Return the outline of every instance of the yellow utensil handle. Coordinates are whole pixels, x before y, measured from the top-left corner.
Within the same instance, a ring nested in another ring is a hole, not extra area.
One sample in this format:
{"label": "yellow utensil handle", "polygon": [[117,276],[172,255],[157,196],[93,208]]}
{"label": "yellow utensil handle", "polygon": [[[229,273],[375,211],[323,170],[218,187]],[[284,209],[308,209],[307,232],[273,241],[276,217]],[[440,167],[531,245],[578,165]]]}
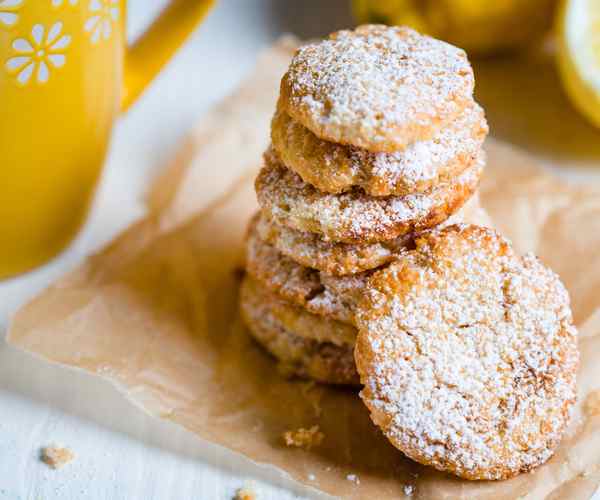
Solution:
{"label": "yellow utensil handle", "polygon": [[124,80],[124,92],[122,102],[122,109],[125,110],[134,102],[181,45],[192,31],[202,20],[214,4],[216,0],[172,0],[168,5],[145,33],[131,46],[127,50],[125,57]]}

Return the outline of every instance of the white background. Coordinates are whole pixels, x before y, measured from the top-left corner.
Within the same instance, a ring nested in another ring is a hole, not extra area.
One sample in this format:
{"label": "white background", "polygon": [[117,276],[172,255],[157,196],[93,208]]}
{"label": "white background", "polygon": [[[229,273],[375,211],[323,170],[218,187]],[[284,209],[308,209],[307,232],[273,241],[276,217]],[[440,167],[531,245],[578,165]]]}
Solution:
{"label": "white background", "polygon": [[[204,443],[173,425],[150,418],[127,402],[108,384],[88,375],[51,366],[12,349],[0,341],[0,499],[15,500],[90,499],[230,499],[237,488],[252,482],[260,500],[294,498],[298,495],[311,496],[309,492],[274,474],[226,451]],[[259,51],[286,30],[304,37],[317,36],[352,24],[347,9],[347,0],[222,0],[217,8],[139,102],[120,122],[116,128],[104,176],[90,220],[76,242],[60,257],[40,270],[0,285],[0,332],[4,333],[11,314],[26,300],[101,246],[143,213],[143,194],[148,182],[174,151],[182,137],[208,107],[230,92],[251,69]],[[51,470],[38,460],[39,448],[50,443],[66,444],[77,455],[74,462],[58,471]],[[165,1],[130,0],[129,5],[130,34],[136,35]]]}

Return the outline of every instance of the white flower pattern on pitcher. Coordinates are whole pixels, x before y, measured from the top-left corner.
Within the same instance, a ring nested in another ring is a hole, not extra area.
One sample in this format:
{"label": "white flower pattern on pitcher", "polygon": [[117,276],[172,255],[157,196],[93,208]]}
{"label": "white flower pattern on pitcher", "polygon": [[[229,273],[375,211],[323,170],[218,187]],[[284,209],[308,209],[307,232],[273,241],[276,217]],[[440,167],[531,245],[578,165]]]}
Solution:
{"label": "white flower pattern on pitcher", "polygon": [[55,7],[60,7],[66,1],[71,5],[76,5],[78,2],[78,0],[52,0],[52,5]]}
{"label": "white flower pattern on pitcher", "polygon": [[4,26],[9,27],[13,26],[17,23],[18,19],[18,10],[24,0],[0,0],[0,26]]}
{"label": "white flower pattern on pitcher", "polygon": [[111,37],[113,22],[117,22],[119,18],[119,0],[90,0],[89,10],[93,14],[85,23],[84,27],[85,31],[89,32],[92,43],[97,43],[101,37],[107,40]]}
{"label": "white flower pattern on pitcher", "polygon": [[37,24],[33,27],[30,38],[18,38],[13,41],[12,46],[16,54],[6,62],[6,67],[10,73],[17,73],[17,81],[24,85],[28,83],[34,75],[38,83],[42,84],[47,82],[50,76],[51,70],[64,66],[66,59],[65,51],[71,42],[71,36],[62,32],[63,22],[56,22],[47,30],[42,24]]}

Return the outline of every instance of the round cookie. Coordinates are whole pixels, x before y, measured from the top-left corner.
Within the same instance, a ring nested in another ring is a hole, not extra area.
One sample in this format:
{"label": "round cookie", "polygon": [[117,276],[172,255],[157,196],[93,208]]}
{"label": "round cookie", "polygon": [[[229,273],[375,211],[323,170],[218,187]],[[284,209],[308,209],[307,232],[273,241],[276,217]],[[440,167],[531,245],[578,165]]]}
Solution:
{"label": "round cookie", "polygon": [[354,347],[356,340],[357,331],[354,326],[325,316],[313,314],[306,309],[290,303],[271,291],[251,276],[246,276],[244,283],[244,293],[252,296],[252,300],[264,304],[285,329],[302,338],[314,340],[321,343],[328,342],[339,346],[348,345]]}
{"label": "round cookie", "polygon": [[354,307],[369,276],[369,272],[341,277],[334,277],[304,266],[285,256],[274,247],[261,239],[256,230],[257,216],[250,223],[247,235],[246,250],[246,267],[248,274],[269,290],[290,302],[306,309],[312,313],[347,323],[354,323]]}
{"label": "round cookie", "polygon": [[[258,217],[256,223],[256,230],[261,239],[273,246],[280,252],[294,261],[307,267],[316,269],[330,275],[341,276],[358,273],[379,267],[393,260],[396,253],[407,247],[412,241],[414,234],[404,235],[391,240],[371,243],[342,243],[324,240],[314,233],[298,231],[269,220],[264,217]],[[480,206],[478,193],[469,199],[461,209],[445,221],[442,225],[464,222],[492,227],[488,214]]]}
{"label": "round cookie", "polygon": [[375,152],[391,152],[404,149],[414,142],[430,139],[440,130],[446,127],[473,102],[474,75],[464,51],[448,44],[420,34],[406,27],[389,27],[381,25],[358,26],[354,31],[344,30],[331,34],[328,39],[299,48],[280,84],[281,105],[288,114],[321,138],[332,142],[351,145]]}
{"label": "round cookie", "polygon": [[336,195],[321,192],[305,182],[296,174],[283,166],[270,149],[264,156],[265,163],[258,176],[255,184],[258,202],[263,212],[269,219],[297,230],[318,233],[325,239],[348,243],[363,243],[394,239],[408,233],[421,231],[440,224],[458,210],[476,191],[484,164],[484,152],[480,152],[475,162],[453,181],[436,187],[431,192],[397,197],[376,198],[367,195],[359,189]]}
{"label": "round cookie", "polygon": [[577,333],[572,322],[568,294],[557,276],[531,255],[521,257],[515,254],[509,242],[491,229],[466,225],[456,225],[423,234],[417,241],[416,249],[404,254],[386,269],[373,275],[356,313],[359,332],[354,356],[364,389],[361,394],[375,424],[379,426],[393,445],[417,462],[473,480],[504,479],[532,469],[548,460],[558,445],[570,419],[570,411],[576,398],[576,374],[578,366]]}
{"label": "round cookie", "polygon": [[446,127],[436,133],[431,139],[410,144],[405,150],[391,153],[373,153],[363,149],[322,140],[278,107],[271,124],[271,136],[272,144],[283,164],[295,172],[307,183],[322,191],[337,194],[358,186],[371,196],[403,195],[427,191],[441,183],[446,183],[464,171],[474,160],[488,131],[482,108],[475,104],[466,108],[464,112]]}
{"label": "round cookie", "polygon": [[324,383],[346,385],[358,385],[358,376],[356,372],[353,356],[353,347],[347,344],[337,345],[330,342],[320,342],[314,339],[304,338],[286,329],[282,323],[271,311],[268,304],[256,298],[248,284],[248,279],[243,280],[240,292],[240,310],[242,318],[253,337],[269,352],[279,361],[282,371],[293,374],[302,378],[310,378]]}
{"label": "round cookie", "polygon": [[412,240],[412,234],[386,241],[366,244],[354,243],[341,243],[324,240],[314,233],[300,231],[281,225],[262,216],[256,222],[256,230],[260,238],[265,242],[273,246],[285,256],[304,266],[315,269],[334,276],[341,276],[358,273],[381,266],[394,259],[394,254],[406,246]]}

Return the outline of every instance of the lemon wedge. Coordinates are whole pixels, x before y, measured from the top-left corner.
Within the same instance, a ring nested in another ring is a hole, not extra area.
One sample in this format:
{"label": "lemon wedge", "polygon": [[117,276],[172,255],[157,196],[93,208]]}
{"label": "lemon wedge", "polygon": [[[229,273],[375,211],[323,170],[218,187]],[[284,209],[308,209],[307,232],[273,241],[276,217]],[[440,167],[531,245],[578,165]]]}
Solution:
{"label": "lemon wedge", "polygon": [[557,53],[558,64],[564,87],[574,106],[595,125],[600,127],[600,0],[563,0],[558,12],[557,21],[558,48]]}

